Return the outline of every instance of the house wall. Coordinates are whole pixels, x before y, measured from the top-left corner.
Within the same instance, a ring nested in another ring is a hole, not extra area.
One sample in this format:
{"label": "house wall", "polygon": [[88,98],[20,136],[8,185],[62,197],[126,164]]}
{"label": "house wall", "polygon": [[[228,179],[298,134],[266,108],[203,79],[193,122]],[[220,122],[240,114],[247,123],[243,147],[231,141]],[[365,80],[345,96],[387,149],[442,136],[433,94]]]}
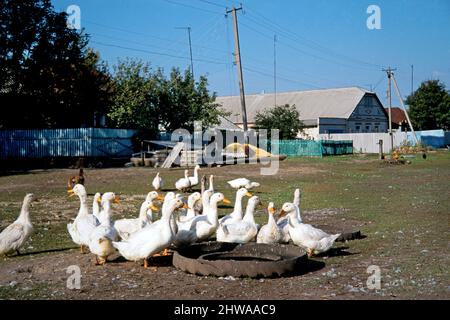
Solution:
{"label": "house wall", "polygon": [[350,133],[353,132],[363,133],[368,132],[387,132],[388,128],[388,118],[383,107],[375,95],[366,94],[357,106],[347,121],[347,125],[346,132]]}
{"label": "house wall", "polygon": [[[386,153],[390,152],[390,138],[389,133],[348,133],[346,134],[320,134],[318,139],[325,140],[332,140],[336,141],[349,140],[353,140],[353,145],[354,153],[378,153],[379,149],[379,140],[383,140],[383,152]],[[430,130],[426,131],[416,131],[417,137],[423,144],[437,148],[442,148],[450,141],[446,140],[446,133],[442,130]],[[412,132],[405,132],[397,131],[393,133],[393,140],[394,148],[404,145],[415,145],[415,141]]]}
{"label": "house wall", "polygon": [[346,119],[336,118],[319,118],[319,134],[338,133],[345,133],[347,128],[347,121]]}
{"label": "house wall", "polygon": [[309,127],[305,128],[301,131],[298,133],[297,138],[308,140],[317,140],[317,139],[319,135],[319,127],[315,126],[317,127]]}
{"label": "house wall", "polygon": [[[348,133],[346,134],[342,134],[320,135],[318,139],[339,141],[342,140],[352,140],[354,153],[379,153],[379,140],[383,140],[383,152],[386,153],[390,152],[390,138],[389,133]],[[394,148],[398,147],[407,141],[407,136],[406,132],[393,132]]]}

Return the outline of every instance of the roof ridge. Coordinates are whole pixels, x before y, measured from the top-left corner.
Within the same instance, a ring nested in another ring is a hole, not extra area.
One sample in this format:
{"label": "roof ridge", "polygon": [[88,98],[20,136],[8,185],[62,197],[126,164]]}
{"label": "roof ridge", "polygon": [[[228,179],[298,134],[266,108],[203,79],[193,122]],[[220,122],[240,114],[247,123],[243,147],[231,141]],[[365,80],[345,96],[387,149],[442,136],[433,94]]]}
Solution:
{"label": "roof ridge", "polygon": [[[295,90],[279,92],[276,93],[278,95],[309,92],[322,91],[333,91],[349,89],[357,89],[364,92],[369,93],[373,93],[373,92],[358,86],[348,86],[346,87],[341,87],[325,88],[317,89],[299,90]],[[262,93],[252,93],[244,95],[246,96],[263,96],[274,95],[275,93],[276,92],[264,93],[266,92]],[[230,95],[226,96],[217,96],[217,98],[222,98],[239,97],[239,95]]]}

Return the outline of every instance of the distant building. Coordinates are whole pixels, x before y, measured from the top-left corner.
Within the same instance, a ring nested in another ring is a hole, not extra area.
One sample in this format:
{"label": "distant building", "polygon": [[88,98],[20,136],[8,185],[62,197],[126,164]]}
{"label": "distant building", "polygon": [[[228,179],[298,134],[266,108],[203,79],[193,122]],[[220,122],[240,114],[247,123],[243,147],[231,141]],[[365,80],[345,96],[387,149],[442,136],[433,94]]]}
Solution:
{"label": "distant building", "polygon": [[[388,116],[376,94],[358,87],[348,87],[344,88],[326,89],[277,93],[276,99],[277,105],[295,105],[306,128],[300,133],[299,137],[311,139],[316,139],[319,134],[366,132],[388,132]],[[246,95],[246,105],[248,124],[249,128],[254,127],[256,114],[261,111],[274,105],[275,98],[273,93],[262,93],[253,95]],[[228,96],[226,97],[217,97],[216,101],[227,111],[232,113],[227,118],[236,125],[243,128],[242,120],[240,98],[239,96]]]}
{"label": "distant building", "polygon": [[[402,131],[407,131],[408,125],[407,119],[404,110],[400,108],[396,107],[392,107],[391,110],[391,118],[392,128],[395,129]],[[385,108],[387,114],[389,112],[388,108]]]}

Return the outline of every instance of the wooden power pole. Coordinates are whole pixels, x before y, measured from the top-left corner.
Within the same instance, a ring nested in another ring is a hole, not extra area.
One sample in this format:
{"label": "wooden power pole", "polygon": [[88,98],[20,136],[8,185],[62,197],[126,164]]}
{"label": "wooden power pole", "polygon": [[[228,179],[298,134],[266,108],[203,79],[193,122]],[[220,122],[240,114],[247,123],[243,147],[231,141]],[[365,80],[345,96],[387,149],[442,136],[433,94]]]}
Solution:
{"label": "wooden power pole", "polygon": [[226,15],[231,12],[233,15],[234,25],[235,51],[235,60],[237,67],[240,91],[240,98],[241,102],[242,116],[244,133],[246,136],[248,128],[245,98],[243,75],[241,61],[240,47],[239,40],[239,36],[237,18],[236,11],[242,10],[242,6],[238,8],[233,7],[231,10],[226,10]]}
{"label": "wooden power pole", "polygon": [[391,69],[391,66],[390,68],[381,70],[386,72],[388,77],[388,92],[387,90],[389,104],[388,113],[389,128],[390,142],[390,152],[392,152],[394,148],[393,147],[393,141],[392,122],[392,114],[391,110],[392,106],[391,84],[391,77],[393,73],[392,72],[397,69]]}

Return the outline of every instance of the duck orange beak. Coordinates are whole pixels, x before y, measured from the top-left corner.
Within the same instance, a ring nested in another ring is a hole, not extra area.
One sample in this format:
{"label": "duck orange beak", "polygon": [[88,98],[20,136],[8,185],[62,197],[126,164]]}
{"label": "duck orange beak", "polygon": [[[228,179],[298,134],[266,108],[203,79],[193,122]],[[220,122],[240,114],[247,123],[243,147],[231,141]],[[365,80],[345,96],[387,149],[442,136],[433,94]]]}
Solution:
{"label": "duck orange beak", "polygon": [[73,189],[69,189],[68,191],[67,189],[67,193],[69,194],[69,197],[75,196],[75,193]]}
{"label": "duck orange beak", "polygon": [[282,210],[281,210],[279,214],[279,218],[280,218],[286,215],[288,213],[286,211]]}
{"label": "duck orange beak", "polygon": [[273,214],[277,211],[276,210],[275,208],[269,208],[268,212],[269,210],[269,213]]}
{"label": "duck orange beak", "polygon": [[101,202],[101,198],[98,198],[97,201],[100,205]]}
{"label": "duck orange beak", "polygon": [[182,204],[184,205],[180,208],[187,209],[189,208],[187,204]]}
{"label": "duck orange beak", "polygon": [[248,192],[247,191],[246,196],[251,197],[253,196],[252,193]]}
{"label": "duck orange beak", "polygon": [[152,204],[150,207],[151,210],[155,212],[159,212],[159,208]]}
{"label": "duck orange beak", "polygon": [[155,198],[157,199],[155,200],[164,201],[164,197],[163,197],[160,195],[159,195]]}
{"label": "duck orange beak", "polygon": [[231,201],[226,198],[225,197],[222,201],[226,204],[231,204]]}
{"label": "duck orange beak", "polygon": [[119,196],[115,196],[114,201],[112,202],[119,204],[120,204],[120,200]]}

